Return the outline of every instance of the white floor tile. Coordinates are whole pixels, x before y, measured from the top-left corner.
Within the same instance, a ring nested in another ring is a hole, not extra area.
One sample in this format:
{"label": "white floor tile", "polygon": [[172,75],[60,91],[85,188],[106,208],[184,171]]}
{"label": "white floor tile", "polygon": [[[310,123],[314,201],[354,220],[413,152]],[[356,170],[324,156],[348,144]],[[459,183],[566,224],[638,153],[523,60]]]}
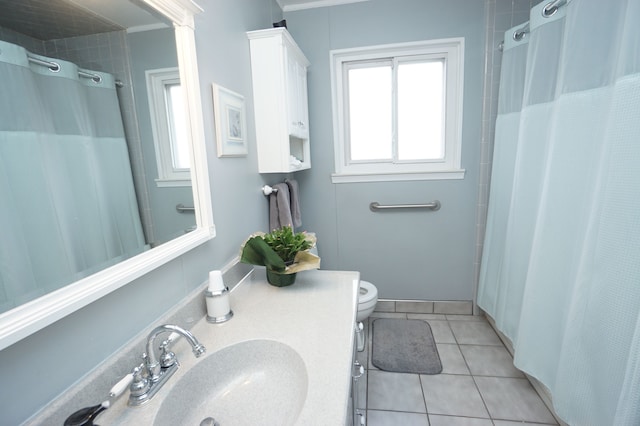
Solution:
{"label": "white floor tile", "polygon": [[374,370],[368,371],[368,403],[367,408],[377,410],[390,410],[411,412],[418,413],[426,413],[425,404],[422,393],[419,376],[415,374],[408,374],[385,372]]}
{"label": "white floor tile", "polygon": [[468,321],[487,322],[486,318],[482,315],[462,315],[446,314],[446,319],[450,321]]}
{"label": "white floor tile", "polygon": [[460,416],[484,418],[490,418],[474,382],[472,376],[439,374],[431,376],[423,375],[420,376],[428,413],[431,414],[442,414],[454,416]]}
{"label": "white floor tile", "polygon": [[429,416],[430,426],[493,426],[493,422],[489,419],[485,419],[466,417],[445,416],[441,415],[434,415],[430,414]]}
{"label": "white floor tile", "polygon": [[526,378],[521,378],[474,377],[483,398],[493,419],[509,420],[523,422],[535,422],[556,424],[554,418]]}
{"label": "white floor tile", "polygon": [[427,322],[431,327],[432,332],[436,343],[457,343],[447,321],[433,320],[429,320],[425,322]]}
{"label": "white floor tile", "polygon": [[469,375],[470,372],[457,344],[442,344],[438,343],[436,344],[443,368],[442,373],[445,374],[458,374]]}
{"label": "white floor tile", "polygon": [[429,426],[429,422],[426,414],[423,414],[400,412],[369,410],[367,412],[367,426]]}
{"label": "white floor tile", "polygon": [[492,345],[503,346],[502,342],[489,324],[485,322],[467,321],[448,321],[449,325],[456,339],[458,344]]}
{"label": "white floor tile", "polygon": [[466,345],[460,345],[460,349],[472,375],[486,376],[509,377],[523,378],[524,374],[514,367],[512,358],[508,351],[502,346]]}

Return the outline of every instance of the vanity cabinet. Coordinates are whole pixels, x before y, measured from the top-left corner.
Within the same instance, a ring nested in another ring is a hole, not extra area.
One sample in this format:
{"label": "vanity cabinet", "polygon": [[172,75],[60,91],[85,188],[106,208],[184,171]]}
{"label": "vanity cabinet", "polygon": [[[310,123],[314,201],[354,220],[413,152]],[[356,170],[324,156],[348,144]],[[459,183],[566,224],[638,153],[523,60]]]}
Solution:
{"label": "vanity cabinet", "polygon": [[252,76],[259,173],[285,173],[311,168],[309,140],[307,82],[307,70],[309,62],[285,28],[264,29],[247,33],[250,43]]}

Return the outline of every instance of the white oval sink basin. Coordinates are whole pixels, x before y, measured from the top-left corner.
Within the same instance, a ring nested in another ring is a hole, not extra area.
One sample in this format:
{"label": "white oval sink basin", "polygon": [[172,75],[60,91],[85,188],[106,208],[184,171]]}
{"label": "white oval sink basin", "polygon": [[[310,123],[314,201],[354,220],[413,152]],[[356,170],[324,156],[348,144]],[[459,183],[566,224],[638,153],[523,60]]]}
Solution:
{"label": "white oval sink basin", "polygon": [[302,359],[296,351],[287,345],[275,341],[265,340],[253,340],[239,343],[212,353],[196,363],[190,370],[175,383],[171,383],[172,377],[165,386],[173,386],[158,412],[154,422],[154,426],[200,425],[203,420],[210,417],[214,419],[222,426],[251,425],[292,425],[298,417],[306,399],[308,382],[306,367]]}

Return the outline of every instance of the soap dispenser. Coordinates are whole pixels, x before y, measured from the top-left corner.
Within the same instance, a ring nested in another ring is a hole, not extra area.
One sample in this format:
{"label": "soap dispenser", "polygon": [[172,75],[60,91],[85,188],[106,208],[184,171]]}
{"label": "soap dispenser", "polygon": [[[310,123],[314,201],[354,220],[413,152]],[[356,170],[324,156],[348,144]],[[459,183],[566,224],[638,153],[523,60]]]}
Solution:
{"label": "soap dispenser", "polygon": [[209,283],[207,291],[205,292],[207,311],[207,321],[211,323],[222,323],[227,321],[233,317],[233,312],[230,308],[229,297],[229,289],[224,284],[221,271],[217,270],[209,272]]}

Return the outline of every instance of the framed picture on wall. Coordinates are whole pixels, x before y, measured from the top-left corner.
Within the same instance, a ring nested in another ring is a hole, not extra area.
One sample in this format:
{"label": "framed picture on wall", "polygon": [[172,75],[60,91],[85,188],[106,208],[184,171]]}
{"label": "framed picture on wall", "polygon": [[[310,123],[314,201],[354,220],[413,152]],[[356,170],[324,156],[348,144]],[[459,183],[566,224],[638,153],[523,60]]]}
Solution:
{"label": "framed picture on wall", "polygon": [[246,121],[245,102],[243,96],[214,83],[213,82],[212,87],[213,92],[214,112],[217,146],[217,153],[218,157],[234,157],[247,155]]}

